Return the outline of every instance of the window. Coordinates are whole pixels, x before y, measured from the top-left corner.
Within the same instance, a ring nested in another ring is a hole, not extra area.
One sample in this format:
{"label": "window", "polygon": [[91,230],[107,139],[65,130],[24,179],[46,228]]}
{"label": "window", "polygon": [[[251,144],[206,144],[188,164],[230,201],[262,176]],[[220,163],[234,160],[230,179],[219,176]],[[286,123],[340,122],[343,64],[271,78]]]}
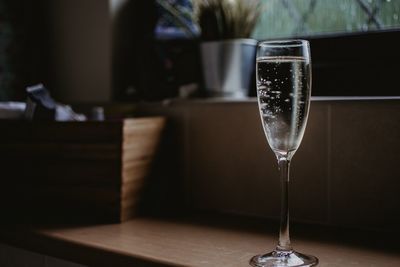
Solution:
{"label": "window", "polygon": [[400,28],[400,0],[292,0],[263,0],[264,7],[264,11],[257,27],[254,32],[254,38],[259,39],[281,38],[299,36],[308,36],[332,34],[345,33],[352,33]]}
{"label": "window", "polygon": [[194,38],[198,33],[198,29],[192,19],[192,15],[193,9],[192,4],[190,0],[156,0],[158,15],[158,20],[155,29],[155,37],[158,39],[171,39]]}
{"label": "window", "polygon": [[399,71],[397,64],[400,59],[400,0],[263,0],[265,9],[258,25],[253,34],[255,39],[305,38],[311,41],[313,68],[313,95],[320,96],[387,96],[400,95],[397,78]]}

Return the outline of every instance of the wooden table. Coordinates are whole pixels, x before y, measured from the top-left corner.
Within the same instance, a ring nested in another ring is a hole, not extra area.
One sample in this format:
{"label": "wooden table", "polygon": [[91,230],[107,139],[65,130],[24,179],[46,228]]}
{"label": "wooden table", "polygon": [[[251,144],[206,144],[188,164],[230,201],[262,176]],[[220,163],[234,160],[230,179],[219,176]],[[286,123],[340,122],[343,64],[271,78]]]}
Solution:
{"label": "wooden table", "polygon": [[[119,224],[79,226],[61,226],[3,225],[0,235],[0,241],[15,246],[59,258],[91,266],[248,266],[248,262],[251,256],[273,249],[276,242],[276,224],[231,217],[200,217],[196,217],[176,219],[138,218]],[[320,266],[364,266],[375,266],[396,267],[400,266],[400,251],[396,242],[397,236],[387,236],[376,233],[336,229],[319,226],[293,225],[293,244],[298,251],[315,255],[320,259]]]}

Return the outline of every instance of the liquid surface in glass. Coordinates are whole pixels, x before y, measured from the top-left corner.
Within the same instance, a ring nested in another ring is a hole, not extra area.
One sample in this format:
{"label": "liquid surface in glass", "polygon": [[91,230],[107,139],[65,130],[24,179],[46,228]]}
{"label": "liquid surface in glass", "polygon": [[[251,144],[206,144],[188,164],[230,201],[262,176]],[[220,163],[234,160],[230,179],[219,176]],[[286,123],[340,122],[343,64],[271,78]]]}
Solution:
{"label": "liquid surface in glass", "polygon": [[263,126],[269,145],[275,153],[282,154],[294,153],[300,145],[305,129],[309,107],[310,89],[311,84],[310,77],[310,63],[305,57],[281,56],[275,56],[273,57],[261,57],[257,58],[257,91],[260,113]]}

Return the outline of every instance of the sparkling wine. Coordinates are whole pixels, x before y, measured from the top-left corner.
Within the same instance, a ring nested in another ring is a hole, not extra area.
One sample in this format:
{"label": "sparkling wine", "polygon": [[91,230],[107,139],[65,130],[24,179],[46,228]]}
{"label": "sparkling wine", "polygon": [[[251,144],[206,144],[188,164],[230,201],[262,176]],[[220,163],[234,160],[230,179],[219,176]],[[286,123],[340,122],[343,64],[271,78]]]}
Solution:
{"label": "sparkling wine", "polygon": [[307,120],[309,107],[310,88],[311,84],[310,77],[310,61],[303,57],[281,56],[276,56],[272,57],[261,57],[257,58],[257,91],[260,113],[264,130],[270,146],[275,153],[283,154],[294,153],[300,145],[304,132]]}
{"label": "sparkling wine", "polygon": [[254,267],[289,267],[314,266],[318,265],[318,259],[314,256],[301,253],[294,250],[290,242],[289,225],[289,182],[290,164],[293,155],[301,143],[307,121],[311,92],[311,59],[309,42],[305,40],[276,40],[259,42],[257,48],[257,90],[259,107],[263,128],[269,144],[276,155],[280,173],[281,185],[281,215],[278,244],[273,251],[251,257],[249,264]]}

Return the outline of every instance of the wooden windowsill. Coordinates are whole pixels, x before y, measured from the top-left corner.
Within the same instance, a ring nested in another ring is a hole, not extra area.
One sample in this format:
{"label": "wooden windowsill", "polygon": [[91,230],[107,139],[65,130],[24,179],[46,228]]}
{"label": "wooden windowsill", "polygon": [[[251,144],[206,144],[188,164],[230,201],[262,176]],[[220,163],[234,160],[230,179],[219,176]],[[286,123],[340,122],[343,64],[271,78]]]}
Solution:
{"label": "wooden windowsill", "polygon": [[[59,258],[90,266],[248,266],[249,257],[274,248],[276,241],[276,224],[256,223],[248,220],[229,218],[196,217],[189,219],[172,220],[152,218],[139,218],[120,224],[115,224],[83,226],[49,226],[3,225],[0,231],[0,242]],[[320,259],[320,266],[384,266],[388,267],[400,266],[400,257],[393,236],[387,238],[393,239],[391,243],[386,243],[381,235],[349,231],[328,229],[320,226],[314,226],[294,225],[293,245],[298,251],[315,255]]]}

